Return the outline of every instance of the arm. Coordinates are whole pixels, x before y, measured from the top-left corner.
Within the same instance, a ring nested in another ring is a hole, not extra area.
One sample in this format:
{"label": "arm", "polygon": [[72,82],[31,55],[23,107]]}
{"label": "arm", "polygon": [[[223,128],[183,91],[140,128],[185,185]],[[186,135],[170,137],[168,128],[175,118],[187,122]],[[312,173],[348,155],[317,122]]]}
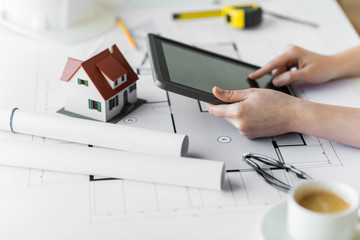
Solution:
{"label": "arm", "polygon": [[338,69],[337,68],[338,72],[336,76],[335,74],[335,78],[350,77],[355,77],[360,76],[360,46],[355,46],[357,47],[354,47],[334,55],[331,57],[333,58],[335,63],[337,63]]}
{"label": "arm", "polygon": [[223,117],[238,129],[241,134],[250,139],[261,137],[272,136],[290,132],[298,132],[315,136],[353,146],[360,148],[360,109],[343,107],[314,103],[279,92],[267,89],[252,89],[232,91],[221,90],[215,87],[212,93],[221,100],[233,104],[223,105],[216,105],[206,104],[211,115]]}
{"label": "arm", "polygon": [[[273,73],[274,77],[273,81],[275,86],[283,86],[294,82],[301,81],[316,84],[343,77],[349,77],[360,76],[360,46],[355,47],[331,56],[327,56],[311,52],[296,46],[291,45],[286,48],[284,52],[261,68],[253,73],[249,74],[250,78],[255,79],[259,78],[265,74],[271,72]],[[289,70],[295,68],[295,70],[291,71]]]}
{"label": "arm", "polygon": [[294,131],[311,135],[355,147],[360,148],[360,109],[354,108],[330,105],[309,102],[302,100],[302,103],[298,105],[298,112],[301,113],[301,117],[294,121]]}

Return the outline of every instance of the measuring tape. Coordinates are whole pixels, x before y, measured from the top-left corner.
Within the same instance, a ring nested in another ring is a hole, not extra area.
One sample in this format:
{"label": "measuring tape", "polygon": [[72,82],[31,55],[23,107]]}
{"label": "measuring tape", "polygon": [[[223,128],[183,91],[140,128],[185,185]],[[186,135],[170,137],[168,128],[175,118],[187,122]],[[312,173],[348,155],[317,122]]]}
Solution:
{"label": "measuring tape", "polygon": [[240,29],[253,27],[261,23],[262,19],[262,10],[258,4],[252,3],[250,4],[244,4],[224,6],[221,10],[207,11],[196,12],[178,13],[173,13],[173,19],[176,20],[192,19],[197,18],[216,17],[220,17],[224,18],[227,23],[232,27]]}

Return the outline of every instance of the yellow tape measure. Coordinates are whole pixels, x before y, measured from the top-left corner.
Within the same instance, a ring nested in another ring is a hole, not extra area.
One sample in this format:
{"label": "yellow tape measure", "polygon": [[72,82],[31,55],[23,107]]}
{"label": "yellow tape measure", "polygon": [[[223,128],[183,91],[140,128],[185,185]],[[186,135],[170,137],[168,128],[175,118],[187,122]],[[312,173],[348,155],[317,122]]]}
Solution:
{"label": "yellow tape measure", "polygon": [[178,20],[198,18],[215,17],[220,17],[224,18],[229,25],[235,28],[243,29],[244,28],[249,28],[257,25],[261,23],[262,19],[262,10],[258,4],[253,3],[249,4],[244,4],[224,6],[221,10],[207,11],[196,12],[178,13],[173,13],[173,19]]}

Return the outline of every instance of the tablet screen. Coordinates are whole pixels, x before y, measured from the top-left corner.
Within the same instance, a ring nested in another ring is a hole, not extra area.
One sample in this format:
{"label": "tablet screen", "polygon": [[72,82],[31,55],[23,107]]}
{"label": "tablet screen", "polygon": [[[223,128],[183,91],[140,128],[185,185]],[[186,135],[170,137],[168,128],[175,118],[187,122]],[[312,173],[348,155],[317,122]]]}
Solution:
{"label": "tablet screen", "polygon": [[271,83],[272,75],[268,74],[255,81],[248,79],[248,74],[254,72],[256,68],[245,64],[241,64],[235,61],[228,60],[205,53],[207,52],[198,51],[174,44],[170,42],[162,42],[162,47],[169,75],[171,81],[180,84],[207,92],[211,92],[211,90],[215,85],[223,89],[231,90],[246,89],[250,87],[273,88]]}

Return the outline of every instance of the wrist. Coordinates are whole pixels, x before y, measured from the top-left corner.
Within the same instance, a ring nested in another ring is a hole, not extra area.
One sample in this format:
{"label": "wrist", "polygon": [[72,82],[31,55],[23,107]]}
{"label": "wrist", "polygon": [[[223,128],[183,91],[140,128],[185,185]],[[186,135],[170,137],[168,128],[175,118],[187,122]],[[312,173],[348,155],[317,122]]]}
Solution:
{"label": "wrist", "polygon": [[358,76],[360,75],[360,70],[359,66],[360,58],[360,46],[356,46],[356,47],[351,48],[336,54],[330,56],[330,61],[331,71],[335,78],[351,77]]}
{"label": "wrist", "polygon": [[310,123],[313,123],[314,121],[313,117],[316,116],[316,104],[306,100],[300,98],[296,98],[295,103],[291,105],[294,109],[294,114],[291,114],[291,117],[289,121],[290,127],[290,131],[294,132],[307,133],[309,132]]}
{"label": "wrist", "polygon": [[328,79],[331,80],[337,79],[345,77],[349,75],[349,68],[348,61],[349,55],[345,52],[341,52],[333,55],[327,56],[326,55],[327,60],[324,62],[326,65],[326,71],[328,75]]}
{"label": "wrist", "polygon": [[336,79],[341,78],[347,75],[346,64],[344,64],[346,61],[346,57],[343,53],[339,53],[331,56],[329,56],[329,74],[331,75],[331,79]]}

